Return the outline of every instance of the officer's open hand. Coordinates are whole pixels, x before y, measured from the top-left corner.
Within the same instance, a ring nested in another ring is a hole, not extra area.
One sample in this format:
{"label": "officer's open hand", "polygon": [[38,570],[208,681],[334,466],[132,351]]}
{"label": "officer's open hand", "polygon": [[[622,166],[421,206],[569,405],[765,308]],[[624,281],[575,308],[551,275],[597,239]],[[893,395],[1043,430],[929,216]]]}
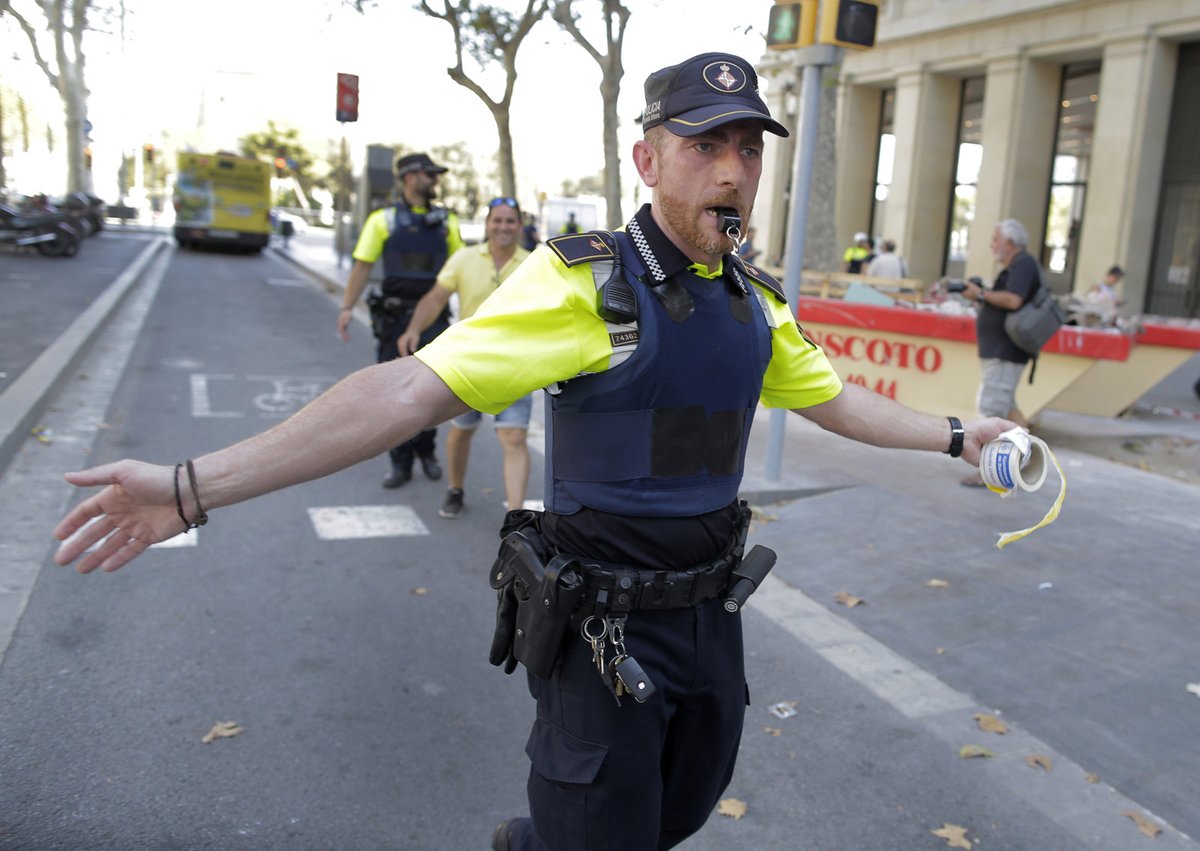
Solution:
{"label": "officer's open hand", "polygon": [[[156,543],[181,533],[185,529],[176,509],[172,468],[125,460],[118,462],[64,475],[68,482],[78,487],[107,486],[71,510],[54,530],[55,538],[64,542],[55,554],[55,562],[66,566],[84,554],[76,569],[81,573],[90,573],[98,567],[107,572],[115,571]],[[94,552],[85,552],[94,545]],[[187,490],[186,480],[182,485]]]}
{"label": "officer's open hand", "polygon": [[351,310],[343,310],[338,313],[337,326],[338,334],[343,342],[349,342],[350,338],[349,327],[353,317]]}
{"label": "officer's open hand", "polygon": [[402,357],[410,355],[420,347],[420,336],[419,332],[407,331],[397,339],[397,347],[399,355]]}

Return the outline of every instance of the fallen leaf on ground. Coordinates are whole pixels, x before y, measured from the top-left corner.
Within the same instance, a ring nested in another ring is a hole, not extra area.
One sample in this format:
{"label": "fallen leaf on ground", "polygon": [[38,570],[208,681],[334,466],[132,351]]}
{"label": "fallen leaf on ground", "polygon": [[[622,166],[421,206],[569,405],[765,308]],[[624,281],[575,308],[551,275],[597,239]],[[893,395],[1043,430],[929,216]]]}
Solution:
{"label": "fallen leaf on ground", "polygon": [[1100,782],[1100,777],[1095,774],[1090,773],[1085,776],[1086,783],[1094,784]]}
{"label": "fallen leaf on ground", "polygon": [[938,655],[942,655],[946,653],[946,648],[942,647],[939,647],[935,649],[935,653]]}
{"label": "fallen leaf on ground", "polygon": [[736,820],[740,820],[746,813],[748,808],[746,802],[733,798],[728,798],[720,800],[717,809],[718,814],[730,817]]}
{"label": "fallen leaf on ground", "polygon": [[1137,825],[1140,832],[1145,835],[1151,838],[1155,838],[1161,832],[1161,828],[1151,822],[1140,814],[1134,811],[1126,811],[1121,814],[1131,819]]}
{"label": "fallen leaf on ground", "polygon": [[994,753],[984,747],[976,745],[965,745],[958,751],[958,756],[963,759],[976,758],[989,758],[994,757]]}
{"label": "fallen leaf on ground", "polygon": [[412,589],[411,593],[414,595],[421,596],[428,594],[428,590],[424,587],[417,587]]}
{"label": "fallen leaf on ground", "polygon": [[925,583],[926,587],[935,588],[944,588],[949,587],[949,581],[934,578],[929,580]]}
{"label": "fallen leaf on ground", "polygon": [[1025,756],[1025,761],[1030,768],[1041,768],[1047,772],[1052,771],[1053,764],[1051,759],[1039,754]]}
{"label": "fallen leaf on ground", "polygon": [[966,838],[967,829],[961,826],[944,823],[940,829],[931,831],[932,834],[946,840],[947,846],[952,848],[971,849],[973,846],[970,840]]}
{"label": "fallen leaf on ground", "polygon": [[202,739],[202,743],[208,744],[216,739],[232,737],[244,732],[244,728],[233,721],[227,722],[218,722]]}
{"label": "fallen leaf on ground", "polygon": [[1001,735],[1007,734],[1008,730],[1006,724],[1002,721],[994,716],[982,713],[977,713],[972,716],[976,721],[980,730],[987,732],[992,732]]}
{"label": "fallen leaf on ground", "polygon": [[768,727],[764,727],[764,731],[768,733],[773,736],[777,737],[781,735],[782,730],[778,728]]}
{"label": "fallen leaf on ground", "polygon": [[835,601],[846,606],[851,609],[866,602],[863,599],[844,591],[835,593],[834,597]]}

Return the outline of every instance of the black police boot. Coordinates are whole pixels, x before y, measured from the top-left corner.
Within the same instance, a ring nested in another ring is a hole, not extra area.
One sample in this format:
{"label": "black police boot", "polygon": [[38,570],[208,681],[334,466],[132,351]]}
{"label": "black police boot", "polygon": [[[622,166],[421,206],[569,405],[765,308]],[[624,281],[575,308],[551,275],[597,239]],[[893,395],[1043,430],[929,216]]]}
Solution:
{"label": "black police boot", "polygon": [[427,478],[434,481],[439,480],[442,476],[442,469],[436,458],[432,455],[420,456],[419,459],[424,473]]}
{"label": "black police boot", "polygon": [[382,487],[385,489],[393,489],[401,487],[406,483],[411,480],[412,476],[411,468],[405,469],[397,467],[393,467],[392,471],[382,480]]}

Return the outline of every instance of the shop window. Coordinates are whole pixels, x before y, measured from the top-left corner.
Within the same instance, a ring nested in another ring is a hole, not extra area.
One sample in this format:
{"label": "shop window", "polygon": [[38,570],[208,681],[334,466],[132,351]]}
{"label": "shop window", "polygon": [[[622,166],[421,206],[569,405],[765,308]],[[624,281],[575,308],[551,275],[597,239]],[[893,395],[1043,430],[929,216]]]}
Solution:
{"label": "shop window", "polygon": [[1100,65],[1097,61],[1064,66],[1058,113],[1057,128],[1046,221],[1041,260],[1051,287],[1059,292],[1068,292],[1073,288],[1078,244],[1090,167],[1099,85]]}
{"label": "shop window", "polygon": [[887,201],[892,183],[895,153],[894,114],[895,89],[887,89],[882,93],[881,104],[880,133],[876,164],[876,180],[869,234],[881,233],[886,224]]}
{"label": "shop window", "polygon": [[979,174],[983,153],[982,143],[985,77],[975,77],[963,80],[961,92],[960,115],[954,172],[954,187],[951,201],[946,253],[942,273],[954,277],[962,277],[969,248],[969,230],[975,215]]}

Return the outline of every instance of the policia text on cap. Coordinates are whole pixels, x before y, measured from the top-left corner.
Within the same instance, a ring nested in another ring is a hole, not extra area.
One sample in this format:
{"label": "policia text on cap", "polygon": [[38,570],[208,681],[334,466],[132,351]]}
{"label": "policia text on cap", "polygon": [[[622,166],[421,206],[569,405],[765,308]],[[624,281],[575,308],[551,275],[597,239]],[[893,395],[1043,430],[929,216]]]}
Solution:
{"label": "policia text on cap", "polygon": [[740,615],[733,604],[764,567],[743,563],[747,511],[737,498],[751,422],[757,403],[793,409],[826,429],[869,444],[946,453],[977,463],[981,445],[1014,425],[997,417],[966,422],[920,413],[838,378],[821,350],[802,333],[775,280],[739,260],[717,210],[751,224],[765,134],[787,135],[759,97],[754,69],[738,56],[710,52],[661,70],[646,80],[645,137],[633,146],[633,162],[653,197],[618,233],[566,234],[537,249],[475,313],[414,354],[353,373],[297,415],[259,436],[194,460],[195,487],[174,488],[176,469],[127,460],[67,476],[77,486],[108,486],[73,509],[55,531],[64,540],[93,518],[99,520],[60,548],[56,560],[85,572],[117,569],[157,542],[180,533],[196,515],[339,470],[470,408],[494,413],[535,388],[548,388],[545,513],[510,512],[499,557],[488,573],[500,596],[493,660],[531,659],[530,686],[539,706],[528,742],[530,816],[503,821],[491,840],[497,849],[637,849],[673,847],[703,825],[732,775],[746,702]]}

